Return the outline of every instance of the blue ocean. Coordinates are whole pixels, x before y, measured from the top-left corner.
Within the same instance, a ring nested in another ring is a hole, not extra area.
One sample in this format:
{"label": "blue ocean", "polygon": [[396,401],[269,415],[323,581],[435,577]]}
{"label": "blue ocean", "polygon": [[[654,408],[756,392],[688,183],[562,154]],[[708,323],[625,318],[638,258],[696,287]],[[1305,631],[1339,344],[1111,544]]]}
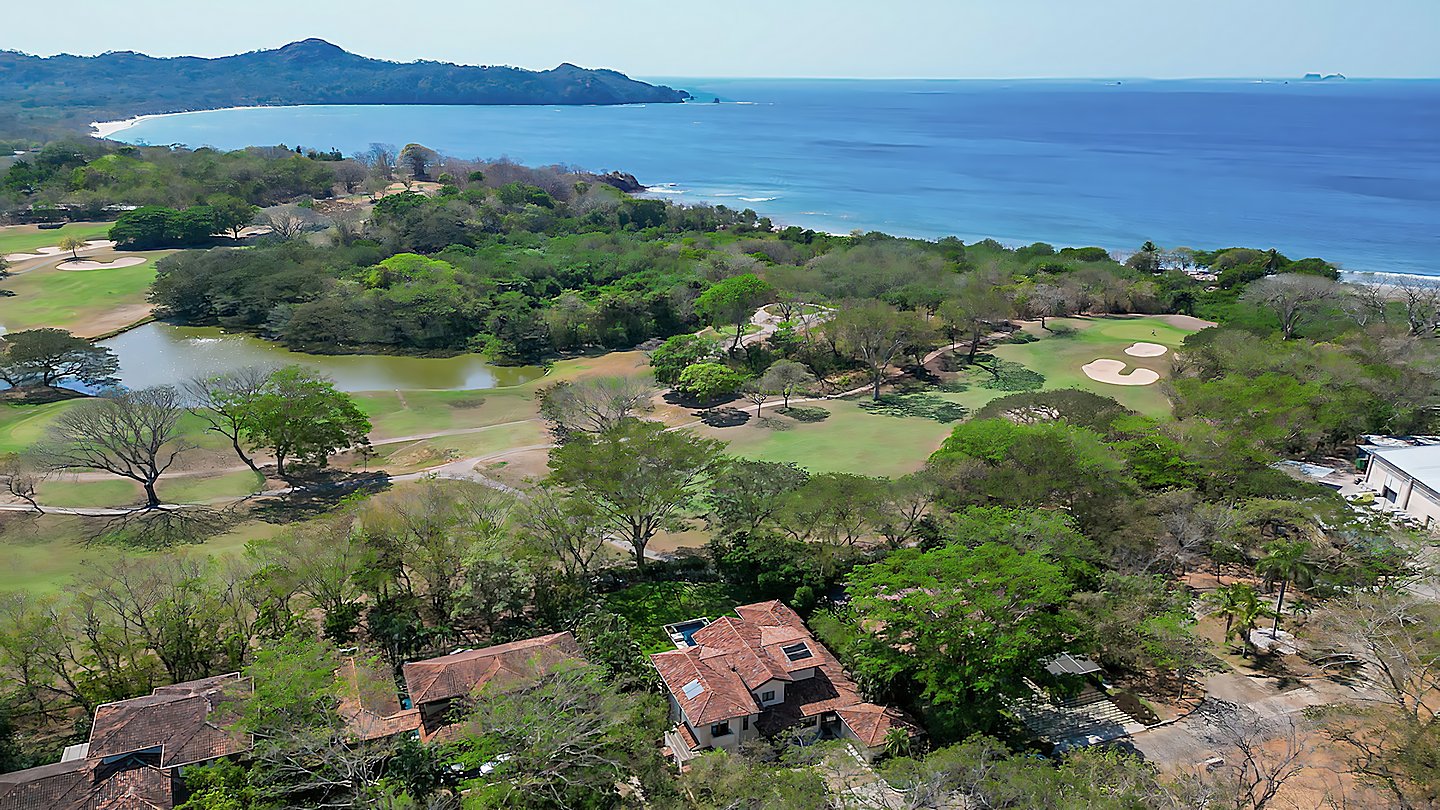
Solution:
{"label": "blue ocean", "polygon": [[657,80],[693,92],[696,103],[613,107],[489,107],[325,106],[227,110],[148,118],[114,136],[131,142],[232,148],[276,143],[355,152],[370,144],[420,142],[450,155],[630,172],[674,199],[752,208],[778,222],[840,233],[860,229],[923,237],[994,238],[1008,244],[1094,245],[1129,251],[1148,239],[1167,247],[1274,246],[1291,257],[1322,256],[1352,271],[1440,275],[1440,81],[986,81],[724,80],[670,78]]}

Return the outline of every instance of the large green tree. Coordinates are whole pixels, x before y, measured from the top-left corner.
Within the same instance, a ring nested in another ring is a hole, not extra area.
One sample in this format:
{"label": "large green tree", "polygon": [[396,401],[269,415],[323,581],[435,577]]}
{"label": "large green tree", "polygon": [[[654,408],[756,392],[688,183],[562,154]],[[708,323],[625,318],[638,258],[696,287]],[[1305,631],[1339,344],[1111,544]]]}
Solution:
{"label": "large green tree", "polygon": [[716,328],[732,328],[736,331],[729,351],[734,351],[739,348],[745,326],[758,307],[767,302],[773,295],[773,289],[768,283],[750,272],[721,280],[710,287],[695,300],[696,311],[706,316]]}
{"label": "large green tree", "polygon": [[698,494],[700,487],[718,465],[725,442],[701,437],[687,431],[670,431],[661,423],[629,419],[601,433],[580,435],[551,451],[549,482],[569,488],[591,503],[609,529],[632,547],[637,567],[644,567],[646,546],[659,530],[676,525]]}
{"label": "large green tree", "polygon": [[924,702],[931,706],[940,733],[951,734],[965,728],[982,728],[992,721],[998,697],[1024,690],[1022,678],[1036,673],[1045,659],[1063,650],[1079,629],[1062,609],[1073,589],[1060,566],[1037,552],[1023,552],[996,542],[972,548],[954,544],[926,552],[915,549],[901,549],[879,562],[855,569],[848,581],[856,616],[878,643],[862,656],[862,672],[906,674],[919,685]]}
{"label": "large green tree", "polygon": [[703,403],[713,402],[735,394],[745,382],[745,377],[724,364],[709,362],[701,362],[687,367],[681,374],[675,384],[675,389],[691,396]]}
{"label": "large green tree", "polygon": [[904,356],[906,348],[928,327],[914,313],[900,312],[880,302],[866,302],[843,307],[836,316],[822,327],[837,348],[860,362],[869,374],[873,399],[878,401],[881,387],[887,378],[891,364]]}
{"label": "large green tree", "polygon": [[616,787],[637,773],[652,770],[656,754],[654,740],[664,729],[665,708],[657,698],[645,693],[624,693],[615,688],[605,670],[595,666],[577,664],[562,667],[515,688],[480,690],[469,714],[459,723],[459,739],[448,748],[451,760],[464,772],[476,775],[460,785],[467,794],[466,806],[533,808],[604,807],[617,805]]}
{"label": "large green tree", "polygon": [[244,435],[252,445],[270,450],[276,459],[278,476],[287,477],[286,462],[295,458],[322,467],[333,452],[355,446],[368,446],[369,420],[349,396],[337,390],[332,382],[302,367],[290,366],[273,372],[258,393],[250,397],[242,422]]}
{"label": "large green tree", "polygon": [[57,328],[42,328],[11,333],[0,338],[0,380],[16,388],[31,386],[55,387],[71,379],[93,388],[101,388],[115,384],[119,364],[118,359],[111,350]]}
{"label": "large green tree", "polygon": [[772,364],[764,373],[759,383],[760,390],[769,394],[777,394],[783,397],[783,406],[787,408],[791,397],[808,392],[816,383],[816,377],[806,364],[790,360],[782,359]]}

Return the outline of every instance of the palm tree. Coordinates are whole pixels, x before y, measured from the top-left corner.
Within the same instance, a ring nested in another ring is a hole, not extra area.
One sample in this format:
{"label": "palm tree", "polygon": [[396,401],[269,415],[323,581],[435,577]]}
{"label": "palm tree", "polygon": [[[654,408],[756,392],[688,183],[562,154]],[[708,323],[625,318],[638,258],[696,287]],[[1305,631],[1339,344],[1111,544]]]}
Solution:
{"label": "palm tree", "polygon": [[1310,585],[1313,581],[1317,566],[1307,558],[1311,550],[1309,544],[1303,541],[1284,541],[1278,540],[1265,545],[1265,553],[1256,564],[1256,572],[1267,580],[1267,585],[1279,580],[1280,586],[1271,634],[1277,632],[1288,584],[1293,582],[1298,586]]}
{"label": "palm tree", "polygon": [[1250,646],[1250,633],[1261,618],[1271,613],[1270,609],[1262,603],[1254,587],[1246,583],[1236,583],[1219,588],[1205,597],[1211,608],[1206,615],[1223,616],[1226,622],[1224,638],[1227,642],[1238,635],[1242,642],[1242,657],[1248,657]]}

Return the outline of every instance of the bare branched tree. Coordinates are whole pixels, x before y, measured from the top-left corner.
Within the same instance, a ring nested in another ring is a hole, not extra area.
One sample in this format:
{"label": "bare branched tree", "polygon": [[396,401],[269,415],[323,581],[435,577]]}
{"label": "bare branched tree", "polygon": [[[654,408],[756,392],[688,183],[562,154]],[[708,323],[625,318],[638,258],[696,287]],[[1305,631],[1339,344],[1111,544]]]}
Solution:
{"label": "bare branched tree", "polygon": [[556,435],[561,438],[578,433],[601,433],[620,423],[625,419],[650,410],[652,399],[657,392],[652,379],[647,376],[605,376],[558,382],[539,392],[541,416],[550,422]]}
{"label": "bare branched tree", "polygon": [[49,470],[61,471],[99,470],[140,483],[145,493],[145,509],[156,509],[162,504],[155,487],[160,478],[192,444],[181,438],[179,422],[185,412],[179,392],[171,386],[157,386],[112,394],[79,404],[61,414],[55,421],[49,438],[36,453]]}
{"label": "bare branched tree", "polygon": [[395,165],[398,152],[394,145],[381,143],[371,143],[366,152],[357,158],[365,163],[373,174],[383,181],[388,183],[394,179]]}
{"label": "bare branched tree", "polygon": [[1270,719],[1263,718],[1248,709],[1237,707],[1235,711],[1223,714],[1211,724],[1204,735],[1216,747],[1224,762],[1201,778],[1216,786],[1221,794],[1229,797],[1235,810],[1267,810],[1285,784],[1306,768],[1302,760],[1305,749],[1300,721],[1290,717]]}
{"label": "bare branched tree", "polygon": [[261,210],[257,217],[257,222],[268,226],[275,237],[287,241],[307,232],[322,230],[328,222],[327,218],[310,208],[293,204],[282,204]]}
{"label": "bare branched tree", "polygon": [[1305,274],[1285,273],[1260,279],[1250,284],[1243,296],[1244,299],[1270,310],[1279,318],[1283,339],[1291,339],[1304,318],[1323,302],[1334,299],[1339,294],[1340,284],[1325,277]]}
{"label": "bare branched tree", "polygon": [[37,487],[45,477],[46,471],[25,457],[13,454],[0,457],[0,483],[9,495],[28,504],[37,513],[43,514],[44,510],[36,500]]}

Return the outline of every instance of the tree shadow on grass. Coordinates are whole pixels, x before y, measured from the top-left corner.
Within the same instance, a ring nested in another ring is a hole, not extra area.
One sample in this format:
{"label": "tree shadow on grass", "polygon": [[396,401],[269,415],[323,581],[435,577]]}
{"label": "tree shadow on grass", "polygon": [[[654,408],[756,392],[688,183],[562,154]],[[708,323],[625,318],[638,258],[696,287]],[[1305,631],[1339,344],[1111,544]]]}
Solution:
{"label": "tree shadow on grass", "polygon": [[860,408],[869,413],[898,417],[915,417],[932,419],[938,422],[947,423],[958,421],[964,418],[968,412],[965,407],[932,394],[912,393],[883,395],[879,400],[861,403]]}
{"label": "tree shadow on grass", "polygon": [[794,429],[794,424],[788,421],[771,417],[762,417],[757,421],[757,425],[762,428],[779,431],[788,431]]}
{"label": "tree shadow on grass", "polygon": [[338,471],[330,471],[340,474],[332,478],[305,481],[284,495],[262,498],[255,501],[251,514],[256,518],[267,523],[282,524],[314,517],[327,513],[337,507],[350,496],[358,492],[374,494],[389,488],[391,484],[390,476],[383,472],[345,474]]}
{"label": "tree shadow on grass", "polygon": [[707,426],[720,428],[735,427],[746,424],[752,416],[746,411],[731,407],[720,407],[706,410],[700,413],[700,419]]}
{"label": "tree shadow on grass", "polygon": [[830,416],[830,411],[822,407],[789,406],[775,409],[775,413],[787,416],[796,421],[808,423],[815,423],[823,421]]}

